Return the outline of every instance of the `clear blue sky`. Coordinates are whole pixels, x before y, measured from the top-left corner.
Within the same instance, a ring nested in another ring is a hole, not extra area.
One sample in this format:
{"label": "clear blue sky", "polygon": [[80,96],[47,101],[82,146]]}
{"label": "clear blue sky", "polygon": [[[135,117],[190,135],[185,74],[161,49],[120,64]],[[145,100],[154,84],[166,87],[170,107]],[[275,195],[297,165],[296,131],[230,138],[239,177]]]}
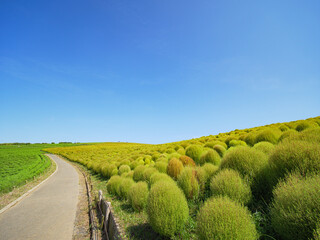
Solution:
{"label": "clear blue sky", "polygon": [[104,141],[122,141],[152,143],[170,142],[272,123],[320,116],[320,0],[261,1],[171,0],[57,0],[53,1],[33,0],[0,0],[0,142],[36,142],[69,141],[91,142]]}

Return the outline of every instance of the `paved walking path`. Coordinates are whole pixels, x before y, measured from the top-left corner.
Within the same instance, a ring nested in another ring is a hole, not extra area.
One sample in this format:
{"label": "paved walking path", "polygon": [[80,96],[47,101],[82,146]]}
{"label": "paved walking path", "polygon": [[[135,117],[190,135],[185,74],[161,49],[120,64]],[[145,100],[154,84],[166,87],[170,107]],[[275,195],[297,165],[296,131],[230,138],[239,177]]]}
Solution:
{"label": "paved walking path", "polygon": [[57,163],[58,170],[52,177],[24,199],[0,215],[0,239],[13,240],[21,239],[50,240],[71,240],[72,238],[75,218],[78,200],[79,188],[79,177],[77,172],[72,165],[55,155],[49,154],[47,155]]}

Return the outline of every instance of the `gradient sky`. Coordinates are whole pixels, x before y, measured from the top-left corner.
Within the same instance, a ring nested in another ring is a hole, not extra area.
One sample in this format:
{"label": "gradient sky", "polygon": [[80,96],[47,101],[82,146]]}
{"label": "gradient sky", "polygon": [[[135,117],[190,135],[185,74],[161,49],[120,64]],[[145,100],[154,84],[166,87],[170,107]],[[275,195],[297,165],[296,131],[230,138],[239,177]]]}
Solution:
{"label": "gradient sky", "polygon": [[303,119],[320,115],[320,1],[270,0],[266,1],[166,0],[57,0],[53,1],[35,0],[0,0],[0,142],[30,142],[73,141],[82,142],[121,141],[151,143],[164,143],[273,123]]}

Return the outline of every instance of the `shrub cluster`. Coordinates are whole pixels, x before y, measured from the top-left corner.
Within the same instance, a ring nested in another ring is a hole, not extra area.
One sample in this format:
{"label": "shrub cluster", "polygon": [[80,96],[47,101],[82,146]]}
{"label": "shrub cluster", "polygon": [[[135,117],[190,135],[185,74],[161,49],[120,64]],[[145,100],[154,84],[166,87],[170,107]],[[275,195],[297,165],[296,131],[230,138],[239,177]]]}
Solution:
{"label": "shrub cluster", "polygon": [[182,171],[184,167],[183,166],[182,162],[178,159],[176,158],[172,158],[169,162],[167,168],[167,174],[172,177],[172,178],[176,180]]}
{"label": "shrub cluster", "polygon": [[186,151],[186,155],[193,159],[196,163],[199,163],[200,158],[203,151],[203,147],[200,145],[189,145],[191,146],[187,147]]}
{"label": "shrub cluster", "polygon": [[202,165],[206,163],[211,163],[218,166],[219,165],[220,165],[221,160],[220,156],[216,151],[212,150],[209,150],[205,152],[204,151],[199,160],[200,161],[198,162]]}
{"label": "shrub cluster", "polygon": [[190,167],[186,167],[182,172],[178,178],[178,180],[177,182],[179,186],[183,191],[187,199],[194,199],[198,198],[199,194],[199,186],[198,181],[196,176],[197,174],[195,169]]}
{"label": "shrub cluster", "polygon": [[140,212],[138,211],[142,211],[146,206],[147,201],[149,192],[148,185],[146,182],[140,181],[131,186],[131,187],[128,193],[128,200],[134,210]]}

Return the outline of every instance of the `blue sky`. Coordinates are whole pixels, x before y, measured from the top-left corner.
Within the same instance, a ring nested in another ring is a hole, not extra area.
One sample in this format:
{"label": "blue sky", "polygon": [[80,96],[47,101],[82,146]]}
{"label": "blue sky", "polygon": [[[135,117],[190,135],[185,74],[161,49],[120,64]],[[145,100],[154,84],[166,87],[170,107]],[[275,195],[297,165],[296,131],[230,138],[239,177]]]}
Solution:
{"label": "blue sky", "polygon": [[0,8],[0,142],[27,142],[78,141],[82,142],[121,141],[152,143],[164,143],[273,123],[303,119],[320,115],[320,1],[243,1],[137,0],[58,0],[54,1],[18,0],[1,0]]}

